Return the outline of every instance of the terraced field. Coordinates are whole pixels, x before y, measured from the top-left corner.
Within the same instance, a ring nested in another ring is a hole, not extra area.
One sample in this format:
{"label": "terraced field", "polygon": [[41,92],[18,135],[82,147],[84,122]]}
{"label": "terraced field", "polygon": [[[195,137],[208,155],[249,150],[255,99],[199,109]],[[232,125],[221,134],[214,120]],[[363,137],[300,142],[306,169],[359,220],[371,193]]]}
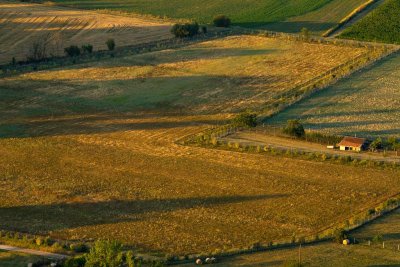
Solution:
{"label": "terraced field", "polygon": [[378,137],[400,136],[400,91],[397,89],[400,81],[400,55],[396,54],[373,67],[360,73],[355,74],[295,105],[282,112],[270,120],[271,123],[276,123],[280,124],[284,123],[289,119],[299,119],[304,123],[306,127],[336,134]]}
{"label": "terraced field", "polygon": [[9,2],[5,1],[0,1],[0,64],[10,63],[14,56],[17,60],[25,60],[30,54],[31,56],[34,43],[46,43],[47,55],[63,55],[65,46],[74,45],[92,44],[95,50],[100,50],[107,49],[105,43],[110,38],[115,39],[117,46],[121,46],[130,45],[171,38],[173,38],[169,31],[170,27],[170,23],[142,16],[134,16],[126,17],[101,14],[92,12],[39,4]]}
{"label": "terraced field", "polygon": [[123,11],[144,14],[150,14],[163,17],[165,16],[175,18],[192,19],[202,23],[211,23],[214,16],[220,14],[226,14],[232,19],[235,25],[247,27],[256,27],[265,26],[273,30],[289,32],[297,32],[303,27],[307,27],[316,32],[321,32],[328,29],[333,25],[337,23],[355,8],[366,0],[350,0],[346,1],[338,0],[319,0],[315,1],[301,0],[264,0],[260,1],[256,0],[243,1],[239,0],[231,0],[228,5],[222,0],[213,1],[209,0],[203,1],[187,0],[183,1],[175,0],[158,0],[154,1],[132,0],[127,1],[113,0],[102,1],[62,0],[54,0],[59,4],[88,9],[102,9]]}
{"label": "terraced field", "polygon": [[63,68],[12,76],[0,80],[0,229],[37,233],[68,239],[115,238],[138,250],[180,254],[226,250],[248,246],[260,241],[291,240],[292,236],[312,235],[335,222],[342,222],[358,211],[369,209],[400,190],[399,171],[361,168],[251,154],[182,146],[175,143],[177,139],[223,122],[237,110],[262,103],[263,99],[290,88],[360,54],[365,50],[328,45],[302,43],[252,36],[239,36],[199,43],[184,48],[113,59]]}

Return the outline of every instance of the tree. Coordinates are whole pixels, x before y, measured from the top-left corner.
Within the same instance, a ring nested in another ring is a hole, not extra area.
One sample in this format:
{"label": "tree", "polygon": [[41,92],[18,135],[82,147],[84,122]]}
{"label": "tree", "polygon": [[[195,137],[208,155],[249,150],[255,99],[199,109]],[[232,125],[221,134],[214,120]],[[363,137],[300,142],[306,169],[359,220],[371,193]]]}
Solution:
{"label": "tree", "polygon": [[213,22],[214,26],[219,27],[229,27],[231,24],[231,19],[224,15],[219,15],[215,17],[214,16]]}
{"label": "tree", "polygon": [[383,142],[381,138],[380,137],[376,139],[370,144],[370,149],[374,152],[382,148],[383,146]]}
{"label": "tree", "polygon": [[347,239],[348,238],[346,232],[345,233],[344,229],[340,228],[341,229],[335,229],[333,233],[333,238],[334,242],[341,244],[342,244],[343,240]]}
{"label": "tree", "polygon": [[289,120],[288,119],[287,124],[283,131],[284,133],[294,137],[301,138],[305,136],[305,131],[303,125],[298,121],[300,120]]}
{"label": "tree", "polygon": [[248,127],[246,128],[256,127],[257,125],[257,114],[253,112],[249,111],[247,111],[242,113],[241,113],[234,118],[232,122],[233,125],[241,127]]}
{"label": "tree", "polygon": [[307,28],[303,27],[301,30],[300,34],[302,39],[308,41],[310,37],[310,32]]}
{"label": "tree", "polygon": [[93,45],[89,44],[85,44],[87,45],[82,45],[82,51],[85,53],[91,54],[93,51]]}
{"label": "tree", "polygon": [[81,52],[80,48],[74,45],[72,45],[70,46],[65,48],[64,50],[67,55],[71,57],[79,56],[81,53]]}
{"label": "tree", "polygon": [[90,250],[90,252],[85,256],[86,262],[85,267],[118,267],[122,266],[123,262],[122,245],[116,241],[102,240],[98,240]]}
{"label": "tree", "polygon": [[106,42],[107,47],[109,51],[113,51],[115,48],[116,44],[114,39],[108,39]]}
{"label": "tree", "polygon": [[198,34],[200,28],[197,22],[193,22],[195,23],[176,24],[171,28],[171,33],[175,35],[175,37],[181,38],[192,37]]}

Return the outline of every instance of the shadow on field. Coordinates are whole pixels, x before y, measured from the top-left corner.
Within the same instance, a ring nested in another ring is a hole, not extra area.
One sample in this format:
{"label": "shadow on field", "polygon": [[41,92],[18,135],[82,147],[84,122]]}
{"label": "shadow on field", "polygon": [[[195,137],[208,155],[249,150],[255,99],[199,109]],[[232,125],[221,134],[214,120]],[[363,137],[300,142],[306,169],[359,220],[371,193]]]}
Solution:
{"label": "shadow on field", "polygon": [[235,204],[239,204],[244,202],[289,197],[285,194],[276,194],[274,195],[235,196],[196,197],[192,198],[166,199],[136,200],[117,200],[98,202],[89,202],[24,206],[0,208],[0,226],[2,229],[31,232],[32,231],[49,231],[104,224],[123,222],[128,222],[139,221],[145,219],[150,219],[154,216],[158,216],[163,213],[200,207],[205,208],[212,208],[213,206]]}

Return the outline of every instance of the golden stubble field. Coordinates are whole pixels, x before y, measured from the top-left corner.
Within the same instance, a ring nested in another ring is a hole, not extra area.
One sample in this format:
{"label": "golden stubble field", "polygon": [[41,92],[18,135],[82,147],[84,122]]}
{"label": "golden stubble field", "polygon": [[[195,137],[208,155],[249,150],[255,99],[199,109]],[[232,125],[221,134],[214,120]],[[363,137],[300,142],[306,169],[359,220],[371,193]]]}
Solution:
{"label": "golden stubble field", "polygon": [[149,42],[172,38],[170,31],[171,23],[144,16],[134,15],[127,17],[104,14],[76,9],[60,7],[47,4],[41,4],[0,1],[0,64],[10,63],[14,56],[17,60],[26,60],[27,55],[31,55],[31,51],[34,43],[47,43],[47,56],[53,55],[58,56],[64,54],[64,48],[70,45],[77,45],[92,44],[95,50],[102,50],[107,49],[105,43],[108,39],[113,38],[118,46],[123,46]]}
{"label": "golden stubble field", "polygon": [[196,133],[213,125],[224,123],[237,110],[262,103],[263,99],[312,77],[363,52],[363,50],[323,45],[313,45],[259,37],[241,36],[205,42],[175,50],[170,50],[15,76],[0,80],[0,155],[0,228],[42,234],[65,239],[114,238],[144,251],[152,250],[175,254],[206,252],[238,248],[258,242],[267,242],[314,234],[332,224],[348,219],[356,212],[374,207],[376,203],[399,191],[399,172],[337,165],[176,145],[175,141],[187,135]]}

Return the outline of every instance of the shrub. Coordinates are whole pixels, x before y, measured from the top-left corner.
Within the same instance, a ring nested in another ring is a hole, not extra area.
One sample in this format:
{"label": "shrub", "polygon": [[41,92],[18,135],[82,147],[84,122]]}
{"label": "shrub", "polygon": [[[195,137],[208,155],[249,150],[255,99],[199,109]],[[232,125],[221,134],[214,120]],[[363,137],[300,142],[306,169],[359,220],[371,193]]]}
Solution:
{"label": "shrub", "polygon": [[176,24],[172,27],[171,32],[175,37],[180,38],[192,37],[198,34],[199,30],[199,26],[197,22],[193,22],[195,23]]}
{"label": "shrub", "polygon": [[83,243],[78,243],[76,244],[72,244],[69,246],[70,250],[75,251],[73,252],[79,253],[88,252],[89,250],[88,246]]}
{"label": "shrub", "polygon": [[114,39],[108,39],[106,42],[107,47],[109,51],[113,51],[115,48],[116,44]]}
{"label": "shrub", "polygon": [[283,131],[284,133],[295,137],[300,138],[305,136],[305,131],[303,125],[298,121],[300,120],[288,120],[287,124]]}
{"label": "shrub", "polygon": [[219,27],[229,27],[231,25],[231,21],[227,16],[223,15],[220,15],[216,16],[213,20],[213,22],[214,26]]}
{"label": "shrub", "polygon": [[305,28],[302,28],[300,33],[302,40],[308,41],[310,38],[310,32],[307,28],[303,27]]}
{"label": "shrub", "polygon": [[84,256],[78,256],[76,257],[68,258],[64,263],[63,267],[84,267],[86,262],[86,260]]}
{"label": "shrub", "polygon": [[80,48],[74,45],[72,45],[64,49],[65,52],[68,56],[73,57],[79,56],[81,53],[81,52]]}
{"label": "shrub", "polygon": [[85,53],[91,54],[93,51],[93,46],[90,44],[85,44],[87,45],[82,45],[82,51]]}
{"label": "shrub", "polygon": [[116,267],[121,266],[123,262],[122,245],[115,241],[106,241],[98,240],[91,249],[89,253],[85,255],[86,262],[85,267],[94,267],[101,266]]}
{"label": "shrub", "polygon": [[253,112],[249,111],[247,111],[242,113],[241,113],[234,118],[232,122],[232,124],[238,127],[244,127],[249,128],[258,126],[257,125],[257,114]]}
{"label": "shrub", "polygon": [[378,234],[379,235],[375,235],[372,240],[374,242],[379,243],[377,242],[382,242],[383,240],[383,236]]}
{"label": "shrub", "polygon": [[203,34],[207,34],[208,30],[206,26],[202,26],[201,29]]}
{"label": "shrub", "polygon": [[345,229],[340,228],[339,229],[335,229],[333,233],[333,238],[334,242],[342,244],[343,240],[347,239],[347,236],[345,231],[343,230]]}

